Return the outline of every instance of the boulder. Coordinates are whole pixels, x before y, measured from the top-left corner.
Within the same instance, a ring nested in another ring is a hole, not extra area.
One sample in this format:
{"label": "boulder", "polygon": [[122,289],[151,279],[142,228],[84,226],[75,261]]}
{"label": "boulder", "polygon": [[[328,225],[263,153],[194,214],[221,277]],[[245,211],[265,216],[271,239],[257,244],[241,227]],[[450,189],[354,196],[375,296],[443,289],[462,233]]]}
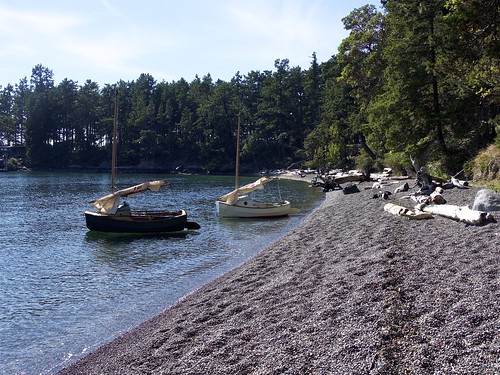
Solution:
{"label": "boulder", "polygon": [[500,194],[493,191],[489,189],[483,189],[478,191],[475,198],[472,208],[474,210],[486,212],[500,211]]}

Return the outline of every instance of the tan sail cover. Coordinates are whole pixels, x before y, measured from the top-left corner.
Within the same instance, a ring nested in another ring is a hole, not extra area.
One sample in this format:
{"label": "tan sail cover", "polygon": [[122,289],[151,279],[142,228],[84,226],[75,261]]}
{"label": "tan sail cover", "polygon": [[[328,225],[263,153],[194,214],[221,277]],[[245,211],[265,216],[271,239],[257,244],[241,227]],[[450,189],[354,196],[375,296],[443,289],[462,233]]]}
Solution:
{"label": "tan sail cover", "polygon": [[148,190],[155,191],[155,192],[159,191],[160,187],[166,184],[166,180],[156,180],[158,181],[145,182],[141,184],[117,191],[95,200],[91,202],[101,213],[114,214],[116,213],[119,203],[119,198],[128,196]]}
{"label": "tan sail cover", "polygon": [[234,205],[237,201],[239,196],[247,194],[255,190],[264,188],[263,185],[273,180],[273,178],[262,177],[258,180],[252,183],[243,186],[229,193],[218,198],[220,201],[224,201],[227,204]]}

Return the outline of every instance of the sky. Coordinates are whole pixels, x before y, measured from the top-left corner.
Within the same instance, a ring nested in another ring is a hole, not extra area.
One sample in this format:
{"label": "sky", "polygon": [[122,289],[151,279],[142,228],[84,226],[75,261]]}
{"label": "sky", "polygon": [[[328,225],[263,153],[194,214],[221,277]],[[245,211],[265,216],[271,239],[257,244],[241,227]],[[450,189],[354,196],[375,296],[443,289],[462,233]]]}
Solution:
{"label": "sky", "polygon": [[190,82],[197,76],[201,78],[209,74],[215,80],[230,81],[238,71],[242,76],[252,71],[274,71],[275,59],[288,59],[290,67],[310,68],[313,51],[319,63],[324,62],[337,53],[338,45],[348,34],[340,20],[353,10],[367,4],[381,5],[379,0],[143,0],[0,0],[0,86],[15,85],[24,77],[30,80],[32,70],[38,63],[51,70],[56,85],[66,78],[75,81],[82,85],[89,79],[101,86],[118,82],[136,80],[143,73],[151,74],[157,82],[185,80]]}

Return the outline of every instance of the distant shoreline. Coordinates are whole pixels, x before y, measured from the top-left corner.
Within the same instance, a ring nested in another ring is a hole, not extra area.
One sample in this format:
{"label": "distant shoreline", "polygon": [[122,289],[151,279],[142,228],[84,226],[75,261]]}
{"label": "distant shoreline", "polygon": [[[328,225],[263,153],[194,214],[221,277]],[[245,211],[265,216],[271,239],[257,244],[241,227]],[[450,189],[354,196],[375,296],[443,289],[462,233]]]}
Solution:
{"label": "distant shoreline", "polygon": [[[193,175],[234,175],[233,171],[228,172],[220,171],[210,173],[195,167],[191,168],[186,168],[180,171],[171,168],[147,167],[126,166],[124,167],[116,167],[116,173],[127,173],[150,174],[158,173],[159,174],[177,174],[184,175],[182,174]],[[47,168],[23,169],[38,172],[60,172],[93,173],[111,173],[111,167],[79,167],[71,166],[73,167],[59,168]],[[255,171],[243,173],[240,175],[249,176],[258,176],[262,174],[262,172]],[[19,170],[8,170],[10,172],[21,171]]]}
{"label": "distant shoreline", "polygon": [[[233,172],[223,173],[225,172],[212,173],[208,173],[197,171],[191,171],[187,170],[183,172],[176,171],[168,168],[156,168],[134,167],[117,167],[116,172],[127,174],[131,173],[142,174],[182,175],[202,175],[225,176],[232,176]],[[46,168],[28,169],[3,171],[6,172],[31,171],[36,172],[87,173],[111,173],[110,167],[68,167],[66,168]],[[268,175],[286,179],[301,181],[311,181],[313,175],[307,173],[305,177],[301,177],[298,172],[294,171],[281,172],[279,173],[271,172],[267,174],[266,173],[254,171],[254,172],[240,174],[240,176],[255,176]]]}

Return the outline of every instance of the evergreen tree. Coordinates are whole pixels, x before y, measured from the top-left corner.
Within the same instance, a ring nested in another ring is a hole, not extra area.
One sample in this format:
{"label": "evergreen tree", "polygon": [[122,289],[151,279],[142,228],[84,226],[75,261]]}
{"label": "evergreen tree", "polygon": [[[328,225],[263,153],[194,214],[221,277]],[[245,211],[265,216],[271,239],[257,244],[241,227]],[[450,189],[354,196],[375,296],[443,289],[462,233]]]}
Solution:
{"label": "evergreen tree", "polygon": [[350,31],[349,36],[343,40],[339,47],[338,62],[342,67],[341,80],[352,87],[352,95],[358,107],[357,113],[350,116],[348,125],[352,134],[365,151],[372,159],[376,159],[376,154],[383,155],[385,151],[384,144],[380,135],[385,130],[378,128],[369,121],[369,108],[375,96],[382,92],[382,80],[385,64],[382,53],[384,39],[383,16],[373,5],[366,5],[358,9],[354,9],[349,15],[342,19],[345,29]]}
{"label": "evergreen tree", "polygon": [[27,99],[28,114],[26,124],[26,142],[28,153],[28,158],[34,167],[51,167],[53,160],[51,156],[52,146],[57,137],[56,131],[53,127],[53,105],[51,95],[54,86],[53,73],[50,69],[38,64],[33,68],[30,83],[30,94]]}
{"label": "evergreen tree", "polygon": [[25,145],[25,138],[27,115],[27,98],[29,94],[29,87],[28,82],[26,77],[19,81],[19,82],[15,87],[14,101],[13,108],[13,113],[16,129],[15,144],[20,145]]}
{"label": "evergreen tree", "polygon": [[485,148],[496,135],[500,133],[500,121],[498,117],[500,82],[500,32],[498,22],[500,10],[500,3],[496,0],[448,0],[445,5],[442,42],[443,46],[443,57],[439,62],[438,68],[446,77],[443,92],[447,94],[445,101],[449,105],[445,107],[446,115],[453,126],[450,128],[453,144],[462,144],[469,154],[475,150]]}
{"label": "evergreen tree", "polygon": [[5,144],[10,145],[15,144],[16,136],[16,131],[15,120],[13,115],[14,97],[14,87],[9,84],[4,88],[2,89],[0,85],[0,144]]}
{"label": "evergreen tree", "polygon": [[51,91],[51,99],[53,111],[51,122],[51,126],[54,130],[54,138],[52,143],[51,158],[53,160],[52,164],[57,167],[64,167],[68,166],[72,154],[75,146],[74,141],[76,130],[76,100],[78,89],[77,83],[71,80],[65,79]]}
{"label": "evergreen tree", "polygon": [[105,113],[103,113],[102,97],[97,83],[87,80],[83,86],[79,88],[76,98],[75,134],[74,139],[75,144],[72,155],[72,162],[77,165],[83,165],[98,166],[101,161],[106,160],[106,153],[102,151],[105,140],[105,135],[102,131],[101,123],[105,120]]}

